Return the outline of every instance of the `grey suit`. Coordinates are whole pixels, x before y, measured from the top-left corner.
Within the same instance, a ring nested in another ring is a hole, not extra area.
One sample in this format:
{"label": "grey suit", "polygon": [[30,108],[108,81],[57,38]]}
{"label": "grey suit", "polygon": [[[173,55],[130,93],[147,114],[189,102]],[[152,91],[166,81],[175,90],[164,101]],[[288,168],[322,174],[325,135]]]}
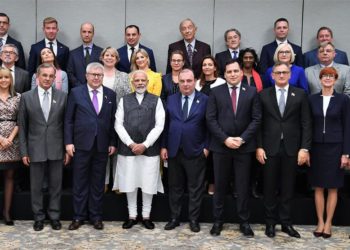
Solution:
{"label": "grey suit", "polygon": [[66,106],[67,96],[65,93],[52,88],[51,103],[51,107],[49,113],[48,121],[46,121],[41,108],[38,91],[38,86],[36,88],[23,94],[20,102],[19,119],[19,136],[21,157],[29,156],[30,160],[30,172],[32,207],[34,218],[36,221],[45,219],[45,213],[43,207],[43,195],[41,189],[44,176],[44,171],[46,167],[49,177],[49,189],[50,199],[48,213],[51,220],[58,220],[60,216],[60,205],[63,161],[64,153],[63,133],[64,121],[64,115]]}
{"label": "grey suit", "polygon": [[[350,96],[350,67],[346,65],[340,64],[333,62],[333,66],[337,71],[339,76],[334,86],[335,91],[338,93],[343,93],[349,96]],[[310,93],[312,94],[319,93],[321,90],[321,85],[319,77],[319,74],[322,68],[321,68],[320,64],[316,64],[316,65],[306,68],[305,71],[306,77],[309,84]]]}
{"label": "grey suit", "polygon": [[15,67],[15,72],[14,70],[15,76],[15,85],[14,85],[16,93],[23,93],[29,90],[30,90],[31,86],[30,83],[29,72],[18,67]]}

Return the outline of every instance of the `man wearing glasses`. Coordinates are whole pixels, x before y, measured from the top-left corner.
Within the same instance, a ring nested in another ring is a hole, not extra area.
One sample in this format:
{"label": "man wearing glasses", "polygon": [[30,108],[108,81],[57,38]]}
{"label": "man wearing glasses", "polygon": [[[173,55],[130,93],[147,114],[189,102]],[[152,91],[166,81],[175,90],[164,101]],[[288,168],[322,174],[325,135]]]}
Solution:
{"label": "man wearing glasses", "polygon": [[115,115],[116,109],[116,96],[114,92],[106,87],[102,86],[104,68],[100,63],[94,62],[88,65],[86,69],[87,83],[72,89],[71,93],[68,100],[64,127],[66,151],[72,157],[73,179],[73,199],[74,215],[73,220],[69,227],[69,230],[76,230],[88,219],[96,230],[103,230],[102,215],[102,202],[104,190],[105,174],[108,156],[114,154],[116,149],[116,134],[114,130]]}
{"label": "man wearing glasses", "polygon": [[334,86],[334,90],[338,93],[343,93],[350,96],[350,67],[346,65],[333,62],[336,54],[334,45],[330,42],[325,42],[320,45],[318,49],[318,55],[319,64],[306,68],[305,71],[306,77],[309,84],[310,93],[312,94],[317,93],[321,91],[321,86],[319,78],[319,74],[322,68],[327,67],[334,67],[337,71],[339,76]]}
{"label": "man wearing glasses", "polygon": [[[311,146],[312,128],[312,123],[309,105],[306,94],[303,90],[289,85],[290,73],[290,67],[285,63],[277,63],[273,66],[272,77],[275,81],[275,86],[265,89],[260,93],[260,97],[262,109],[262,120],[260,129],[257,140],[256,158],[261,163],[264,170],[264,202],[266,221],[266,225],[265,234],[271,238],[275,237],[275,225],[280,222],[282,226],[282,231],[292,237],[300,238],[300,234],[292,227],[291,212],[291,203],[294,190],[295,176],[297,165],[309,164],[309,150]],[[279,198],[280,202],[278,204],[276,191],[279,187]]]}

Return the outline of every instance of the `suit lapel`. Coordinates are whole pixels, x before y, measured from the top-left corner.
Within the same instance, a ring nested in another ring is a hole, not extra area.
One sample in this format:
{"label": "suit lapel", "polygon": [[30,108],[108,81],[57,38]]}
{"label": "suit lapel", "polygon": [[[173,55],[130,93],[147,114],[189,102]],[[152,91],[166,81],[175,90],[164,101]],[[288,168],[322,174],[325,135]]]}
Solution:
{"label": "suit lapel", "polygon": [[277,116],[281,118],[282,117],[279,110],[278,103],[276,95],[276,91],[275,87],[271,87],[269,92],[270,96],[271,103],[275,112],[277,115]]}
{"label": "suit lapel", "polygon": [[82,64],[84,67],[85,69],[86,65],[86,64],[84,56],[84,50],[83,45],[82,45],[79,50],[79,55],[78,53],[79,60]]}
{"label": "suit lapel", "polygon": [[50,109],[47,123],[49,123],[49,122],[52,118],[53,112],[54,112],[56,108],[57,96],[57,92],[53,87],[52,89],[51,101],[51,105]]}
{"label": "suit lapel", "polygon": [[33,107],[38,107],[39,110],[40,108],[40,113],[43,121],[46,122],[45,117],[43,111],[41,107],[39,95],[38,88],[37,86],[33,92]]}
{"label": "suit lapel", "polygon": [[101,114],[106,107],[110,101],[108,97],[106,92],[107,92],[105,87],[103,87],[102,104],[99,114]]}
{"label": "suit lapel", "polygon": [[286,104],[284,114],[285,117],[286,115],[293,105],[295,100],[295,96],[296,96],[295,92],[291,86],[289,85],[288,91]]}
{"label": "suit lapel", "polygon": [[195,96],[190,109],[189,114],[187,119],[189,119],[197,110],[200,104],[200,101],[199,94],[196,90],[195,95]]}
{"label": "suit lapel", "polygon": [[182,95],[179,91],[179,93],[176,93],[177,97],[175,100],[175,103],[176,101],[174,108],[175,106],[177,110],[176,111],[178,112],[176,112],[178,116],[180,119],[181,120],[183,119],[182,108]]}
{"label": "suit lapel", "polygon": [[236,112],[236,116],[237,116],[242,112],[241,110],[243,109],[245,100],[246,100],[246,95],[247,87],[242,85],[241,83],[240,91],[238,99],[237,109]]}

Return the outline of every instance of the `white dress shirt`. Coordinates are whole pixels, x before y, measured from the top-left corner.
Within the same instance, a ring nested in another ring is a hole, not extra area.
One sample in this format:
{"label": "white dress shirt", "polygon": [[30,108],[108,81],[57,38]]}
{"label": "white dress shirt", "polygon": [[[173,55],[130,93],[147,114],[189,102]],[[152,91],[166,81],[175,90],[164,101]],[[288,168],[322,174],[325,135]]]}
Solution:
{"label": "white dress shirt", "polygon": [[52,41],[51,41],[46,38],[45,39],[45,46],[48,48],[50,48],[50,46],[49,42],[52,42],[53,50],[55,55],[57,56],[57,41],[56,39]]}
{"label": "white dress shirt", "polygon": [[41,87],[38,84],[37,88],[38,86],[38,92],[40,104],[41,108],[42,106],[44,96],[44,92],[46,91],[48,92],[49,106],[48,110],[50,110],[51,106],[52,94],[52,87],[50,87],[50,88],[46,90]]}

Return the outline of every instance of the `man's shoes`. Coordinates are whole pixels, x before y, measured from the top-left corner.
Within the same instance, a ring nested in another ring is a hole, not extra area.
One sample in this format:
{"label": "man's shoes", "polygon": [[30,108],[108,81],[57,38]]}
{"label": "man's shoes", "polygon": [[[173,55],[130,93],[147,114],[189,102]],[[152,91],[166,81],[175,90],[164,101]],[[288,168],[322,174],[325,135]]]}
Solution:
{"label": "man's shoes", "polygon": [[249,224],[250,223],[245,222],[247,223],[244,223],[240,224],[240,230],[243,235],[249,238],[254,237],[254,233]]}
{"label": "man's shoes", "polygon": [[275,225],[269,224],[267,224],[265,230],[265,235],[270,238],[271,238],[275,237],[276,233],[275,235]]}
{"label": "man's shoes", "polygon": [[133,226],[137,224],[137,221],[134,219],[129,219],[123,223],[122,228],[125,229],[129,229],[133,227]]}
{"label": "man's shoes", "polygon": [[191,231],[196,233],[200,231],[200,226],[198,222],[199,221],[193,220],[191,220],[189,224],[190,228]]}
{"label": "man's shoes", "polygon": [[294,226],[288,225],[282,225],[282,232],[286,233],[287,234],[292,237],[299,238],[301,237],[299,233],[292,227]]}
{"label": "man's shoes", "polygon": [[149,219],[143,219],[142,221],[142,225],[147,229],[151,230],[155,228],[155,226],[153,222]]}
{"label": "man's shoes", "polygon": [[43,220],[39,220],[34,222],[33,227],[34,231],[39,231],[43,230],[44,226],[44,222]]}
{"label": "man's shoes", "polygon": [[93,224],[94,229],[99,230],[103,230],[104,226],[103,222],[100,220],[96,220]]}
{"label": "man's shoes", "polygon": [[215,222],[212,227],[210,231],[210,234],[214,236],[219,236],[223,228],[223,224],[218,222]]}
{"label": "man's shoes", "polygon": [[173,219],[171,220],[165,225],[164,230],[172,230],[179,226],[180,224],[178,220],[177,219]]}
{"label": "man's shoes", "polygon": [[69,224],[68,230],[76,230],[80,228],[84,223],[83,221],[77,220],[73,220],[70,225]]}
{"label": "man's shoes", "polygon": [[50,221],[51,227],[53,230],[60,230],[62,227],[62,225],[59,220],[52,220]]}

